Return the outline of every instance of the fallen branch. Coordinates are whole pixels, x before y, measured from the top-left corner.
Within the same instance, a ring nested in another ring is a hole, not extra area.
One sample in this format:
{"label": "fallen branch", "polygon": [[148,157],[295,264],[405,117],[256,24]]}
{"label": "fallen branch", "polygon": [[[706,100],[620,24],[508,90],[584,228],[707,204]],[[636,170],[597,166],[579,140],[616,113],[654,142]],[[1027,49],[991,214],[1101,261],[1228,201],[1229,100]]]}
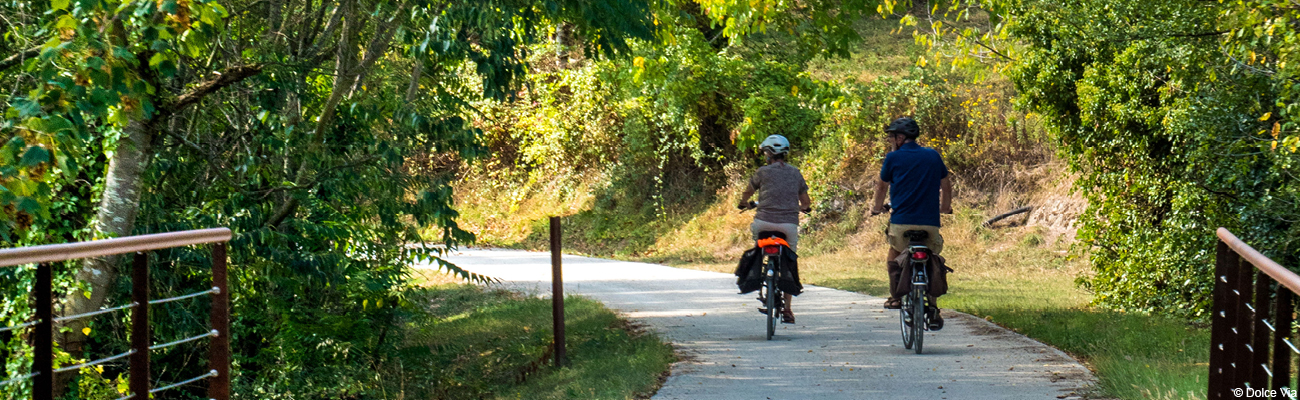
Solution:
{"label": "fallen branch", "polygon": [[1028,212],[1032,210],[1033,206],[1024,206],[1003,214],[994,217],[987,220],[983,223],[983,226],[987,227],[994,223],[1009,217],[1019,214]]}

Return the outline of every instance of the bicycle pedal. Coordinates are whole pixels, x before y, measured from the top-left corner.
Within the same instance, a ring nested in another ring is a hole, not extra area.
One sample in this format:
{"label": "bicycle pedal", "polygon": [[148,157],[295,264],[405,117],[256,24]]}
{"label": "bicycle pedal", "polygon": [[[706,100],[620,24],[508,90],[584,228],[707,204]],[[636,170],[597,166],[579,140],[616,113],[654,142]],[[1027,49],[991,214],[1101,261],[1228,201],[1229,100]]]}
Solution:
{"label": "bicycle pedal", "polygon": [[764,308],[758,308],[757,310],[762,314],[766,315],[769,314],[768,309]]}
{"label": "bicycle pedal", "polygon": [[929,331],[938,331],[942,329],[944,325],[944,319],[938,319],[936,320],[930,320],[927,327]]}

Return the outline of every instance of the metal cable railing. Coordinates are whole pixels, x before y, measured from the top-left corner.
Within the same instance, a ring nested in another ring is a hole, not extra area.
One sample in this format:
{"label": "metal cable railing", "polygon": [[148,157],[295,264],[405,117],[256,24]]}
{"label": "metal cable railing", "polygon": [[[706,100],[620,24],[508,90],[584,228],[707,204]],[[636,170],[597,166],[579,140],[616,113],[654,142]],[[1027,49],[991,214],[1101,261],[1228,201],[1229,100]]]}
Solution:
{"label": "metal cable railing", "polygon": [[1208,399],[1227,399],[1244,397],[1297,398],[1293,361],[1300,351],[1291,339],[1295,336],[1295,295],[1300,292],[1300,276],[1269,259],[1223,228],[1219,228],[1211,320],[1211,345],[1208,386]]}
{"label": "metal cable railing", "polygon": [[[0,267],[37,263],[35,293],[36,314],[34,321],[7,327],[0,327],[0,333],[31,328],[31,339],[34,352],[32,372],[0,382],[0,386],[31,380],[33,384],[33,399],[47,399],[53,391],[53,379],[55,374],[72,372],[130,357],[130,393],[121,399],[131,398],[140,393],[154,394],[209,378],[208,397],[214,400],[229,400],[230,379],[229,328],[229,298],[227,286],[226,244],[232,236],[228,228],[198,230],[138,236],[87,242],[0,250]],[[123,254],[135,252],[132,274],[132,303],[69,316],[53,317],[51,263],[81,258]],[[94,317],[128,309],[132,310],[131,349],[121,354],[55,369],[53,363],[53,324]],[[212,271],[213,287],[209,290],[151,301],[149,293],[148,251],[212,243]],[[151,344],[152,336],[148,315],[150,306],[212,295],[211,330],[203,334],[160,344]],[[190,379],[153,388],[150,379],[150,352],[209,338],[211,338],[209,357],[210,372]]]}

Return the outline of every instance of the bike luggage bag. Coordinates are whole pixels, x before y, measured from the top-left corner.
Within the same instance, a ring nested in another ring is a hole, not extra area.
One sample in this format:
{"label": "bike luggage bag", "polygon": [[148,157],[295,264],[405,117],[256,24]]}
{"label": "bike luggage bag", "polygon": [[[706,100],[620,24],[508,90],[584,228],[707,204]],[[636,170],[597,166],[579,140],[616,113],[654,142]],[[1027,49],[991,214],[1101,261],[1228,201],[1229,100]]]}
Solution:
{"label": "bike luggage bag", "polygon": [[735,273],[737,277],[737,284],[741,294],[749,293],[760,289],[763,284],[762,267],[764,260],[762,253],[761,248],[755,247],[744,252],[741,257]]}
{"label": "bike luggage bag", "polygon": [[[932,255],[931,260],[926,264],[929,278],[929,284],[927,288],[927,294],[936,297],[946,294],[948,290],[947,274],[954,271],[946,265],[946,261],[942,256]],[[899,276],[895,279],[896,285],[891,291],[891,295],[896,298],[905,297],[911,290],[912,265],[906,252],[894,260],[900,267]]]}
{"label": "bike luggage bag", "polygon": [[[762,287],[764,278],[763,273],[763,265],[766,261],[760,247],[756,247],[744,252],[734,273],[737,277],[737,284],[741,295],[758,290]],[[783,247],[781,263],[781,268],[778,272],[778,288],[782,291],[796,296],[802,293],[803,288],[798,274],[797,255],[788,247]]]}

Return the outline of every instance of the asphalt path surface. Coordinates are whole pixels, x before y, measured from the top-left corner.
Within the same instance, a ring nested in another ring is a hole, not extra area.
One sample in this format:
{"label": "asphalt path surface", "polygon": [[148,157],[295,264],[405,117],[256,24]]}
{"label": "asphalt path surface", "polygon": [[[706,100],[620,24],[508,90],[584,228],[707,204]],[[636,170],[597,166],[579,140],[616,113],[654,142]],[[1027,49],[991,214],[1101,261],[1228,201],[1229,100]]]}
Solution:
{"label": "asphalt path surface", "polygon": [[[565,255],[562,262],[565,294],[591,297],[639,322],[671,341],[684,360],[672,366],[671,375],[653,399],[1039,399],[1078,398],[1094,379],[1085,367],[1058,350],[974,317],[945,309],[946,326],[939,332],[926,332],[923,355],[902,347],[898,311],[882,309],[883,299],[856,293],[807,285],[805,292],[792,303],[798,324],[781,324],[771,342],[765,339],[765,316],[756,310],[760,305],[755,293],[738,295],[733,275],[647,264]],[[449,257],[448,261],[473,272],[501,279],[505,287],[544,297],[551,292],[550,253],[506,250],[463,250]]]}

